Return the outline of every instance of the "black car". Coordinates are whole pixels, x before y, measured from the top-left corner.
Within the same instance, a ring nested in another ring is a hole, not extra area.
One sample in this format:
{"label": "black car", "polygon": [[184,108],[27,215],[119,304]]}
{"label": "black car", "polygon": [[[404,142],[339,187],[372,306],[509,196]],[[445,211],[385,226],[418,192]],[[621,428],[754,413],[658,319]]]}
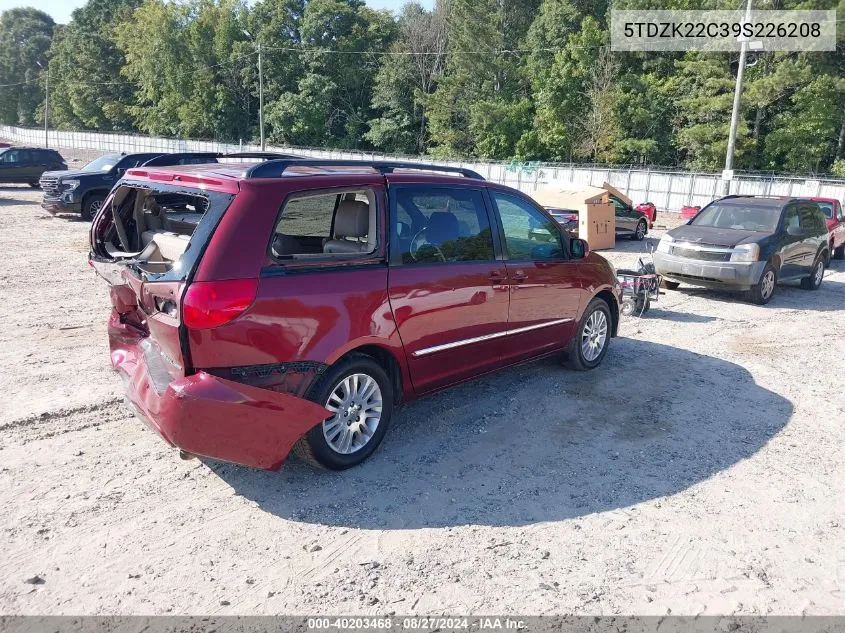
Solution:
{"label": "black car", "polygon": [[64,160],[57,151],[49,149],[26,147],[8,147],[0,150],[0,183],[25,183],[34,188],[39,186],[39,180],[44,172],[51,171],[66,170],[67,166]]}
{"label": "black car", "polygon": [[112,188],[128,169],[143,166],[168,166],[215,163],[222,159],[268,159],[293,158],[291,155],[268,152],[248,152],[225,154],[213,152],[193,152],[171,153],[153,152],[155,153],[108,154],[95,159],[80,170],[68,171],[56,173],[44,173],[40,181],[44,194],[41,206],[53,213],[80,213],[83,219],[92,219],[102,205]]}
{"label": "black car", "polygon": [[803,288],[814,290],[822,284],[825,263],[829,258],[828,231],[823,213],[817,202],[804,198],[737,196],[729,196],[710,203],[685,225],[673,229],[663,236],[654,255],[656,272],[663,276],[665,286],[676,289],[680,282],[711,288],[745,290],[753,302],[764,305],[772,298],[777,282],[799,279]]}
{"label": "black car", "polygon": [[[106,154],[92,161],[79,170],[56,172],[45,172],[40,179],[40,185],[44,192],[42,207],[53,213],[80,213],[83,219],[91,219],[99,209],[111,189],[127,170],[147,163],[162,156],[163,152],[127,153]],[[216,155],[210,153],[168,154],[178,157],[179,161],[167,164],[184,164],[216,162]]]}

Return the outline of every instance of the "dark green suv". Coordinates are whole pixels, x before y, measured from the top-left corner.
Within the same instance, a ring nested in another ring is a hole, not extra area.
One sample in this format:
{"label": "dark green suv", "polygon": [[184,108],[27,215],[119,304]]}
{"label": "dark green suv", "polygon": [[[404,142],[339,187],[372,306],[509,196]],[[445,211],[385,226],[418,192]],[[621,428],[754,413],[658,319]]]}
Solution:
{"label": "dark green suv", "polygon": [[654,256],[656,272],[664,277],[664,285],[676,289],[681,282],[703,287],[746,291],[753,302],[760,304],[768,303],[775,291],[776,284],[782,281],[800,280],[802,288],[816,290],[822,283],[825,264],[829,259],[829,240],[825,217],[817,202],[804,198],[737,196],[729,196],[710,203],[686,224],[668,232],[662,237]]}

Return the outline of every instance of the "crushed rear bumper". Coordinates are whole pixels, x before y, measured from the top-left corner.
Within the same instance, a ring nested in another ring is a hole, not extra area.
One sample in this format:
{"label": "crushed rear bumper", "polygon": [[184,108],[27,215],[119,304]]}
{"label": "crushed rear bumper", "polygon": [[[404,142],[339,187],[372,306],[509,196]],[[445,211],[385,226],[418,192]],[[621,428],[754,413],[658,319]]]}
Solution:
{"label": "crushed rear bumper", "polygon": [[156,363],[155,345],[137,335],[132,327],[121,323],[117,313],[113,313],[109,325],[112,365],[125,379],[127,396],[134,413],[149,426],[154,429],[171,445],[192,454],[263,469],[275,470],[283,463],[293,446],[305,433],[331,415],[328,410],[300,397],[235,382],[200,371],[194,374],[174,379]]}

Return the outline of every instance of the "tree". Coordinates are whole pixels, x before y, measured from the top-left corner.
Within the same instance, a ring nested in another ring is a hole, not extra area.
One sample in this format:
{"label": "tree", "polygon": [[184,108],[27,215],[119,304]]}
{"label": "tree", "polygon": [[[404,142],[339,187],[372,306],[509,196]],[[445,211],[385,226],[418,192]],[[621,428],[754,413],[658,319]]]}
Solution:
{"label": "tree", "polygon": [[392,152],[425,153],[427,146],[427,128],[426,99],[433,91],[444,70],[447,41],[446,10],[444,2],[439,1],[432,12],[427,11],[416,3],[409,3],[404,6],[398,20],[398,36],[390,50],[390,55],[383,56],[376,76],[372,104],[379,116],[369,122],[369,130],[364,136],[375,146]]}
{"label": "tree", "polygon": [[[676,64],[678,73],[669,80],[667,87],[677,108],[673,126],[675,130],[675,144],[681,152],[681,158],[690,168],[712,170],[719,169],[724,165],[732,107],[735,82],[724,56],[691,52]],[[743,116],[739,121],[736,147],[737,165],[741,165],[746,151],[750,146],[748,126]]]}
{"label": "tree", "polygon": [[54,40],[50,52],[51,94],[50,103],[52,118],[57,126],[70,129],[110,130],[128,130],[134,127],[128,108],[134,101],[134,87],[120,76],[120,70],[126,61],[115,41],[115,30],[118,24],[129,19],[133,11],[141,4],[141,0],[90,0],[86,4],[73,12],[71,21]]}
{"label": "tree", "polygon": [[371,95],[381,53],[387,50],[395,34],[395,24],[389,12],[370,10],[361,0],[311,0],[306,4],[300,30],[302,59],[304,71],[295,88],[282,93],[276,101],[268,105],[266,118],[271,141],[299,145],[326,145],[347,148],[361,147],[368,121],[372,118]]}
{"label": "tree", "polygon": [[783,165],[788,171],[817,173],[833,163],[836,141],[842,117],[845,80],[827,75],[821,75],[797,91],[791,98],[792,108],[775,116],[774,129],[765,137],[765,153],[770,165]]}
{"label": "tree", "polygon": [[176,135],[186,137],[234,140],[250,134],[251,122],[244,115],[242,72],[245,66],[254,63],[254,51],[239,55],[235,50],[237,41],[245,41],[241,19],[244,5],[237,0],[192,0],[187,3],[172,3],[161,0],[146,0],[134,13],[130,20],[119,25],[116,31],[117,42],[125,54],[126,62],[121,71],[122,75],[137,85],[135,105],[128,107],[138,129],[153,134]]}
{"label": "tree", "polygon": [[44,86],[42,78],[42,71],[38,64],[46,67],[51,39],[56,26],[51,17],[45,13],[31,8],[14,8],[0,14],[0,122],[15,125],[33,125],[36,121],[36,113],[42,106],[44,98]]}
{"label": "tree", "polygon": [[[449,52],[446,71],[433,94],[426,100],[429,116],[432,152],[439,155],[474,155],[491,158],[506,158],[516,153],[524,135],[529,132],[524,105],[515,105],[529,96],[529,88],[521,68],[520,43],[525,37],[539,4],[538,0],[452,0],[448,8]],[[493,119],[488,115],[495,110],[500,116],[517,118]]]}

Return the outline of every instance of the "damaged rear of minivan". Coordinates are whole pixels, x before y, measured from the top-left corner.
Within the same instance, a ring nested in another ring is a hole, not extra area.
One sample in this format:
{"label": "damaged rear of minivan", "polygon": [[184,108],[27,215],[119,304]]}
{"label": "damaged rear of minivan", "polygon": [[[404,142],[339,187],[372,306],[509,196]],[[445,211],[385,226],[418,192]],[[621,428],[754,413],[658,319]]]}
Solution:
{"label": "damaged rear of minivan", "polygon": [[190,331],[216,328],[244,314],[255,298],[260,270],[253,277],[196,282],[193,276],[213,241],[216,229],[236,199],[236,182],[215,188],[200,179],[174,177],[165,182],[141,178],[135,181],[130,178],[117,184],[92,223],[90,263],[110,287],[111,311],[108,330],[112,367],[125,379],[128,402],[134,413],[186,456],[199,455],[265,469],[278,468],[300,436],[330,415],[327,410],[302,398],[237,382],[191,366]]}

